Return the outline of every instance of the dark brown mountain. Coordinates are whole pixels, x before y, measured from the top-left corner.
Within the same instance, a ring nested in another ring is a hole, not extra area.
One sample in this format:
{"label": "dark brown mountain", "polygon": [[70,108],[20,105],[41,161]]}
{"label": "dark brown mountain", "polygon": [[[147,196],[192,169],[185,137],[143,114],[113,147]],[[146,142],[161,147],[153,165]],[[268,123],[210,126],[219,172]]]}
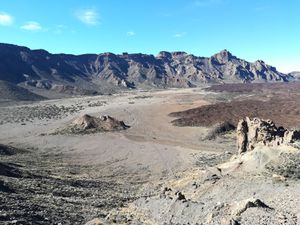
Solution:
{"label": "dark brown mountain", "polygon": [[161,88],[172,87],[193,87],[205,82],[218,83],[268,82],[271,81],[289,81],[294,76],[278,72],[275,67],[270,66],[259,60],[253,63],[251,63],[233,56],[229,51],[225,50],[208,58],[195,56],[184,52],[161,52],[156,56],[144,54],[129,54],[125,53],[118,55],[111,53],[77,55],[63,54],[52,54],[44,50],[30,50],[29,48],[6,44],[0,44],[0,80],[6,81],[26,87],[49,90],[66,90],[76,93],[95,92],[95,93],[115,90],[121,88],[142,88],[157,87]]}

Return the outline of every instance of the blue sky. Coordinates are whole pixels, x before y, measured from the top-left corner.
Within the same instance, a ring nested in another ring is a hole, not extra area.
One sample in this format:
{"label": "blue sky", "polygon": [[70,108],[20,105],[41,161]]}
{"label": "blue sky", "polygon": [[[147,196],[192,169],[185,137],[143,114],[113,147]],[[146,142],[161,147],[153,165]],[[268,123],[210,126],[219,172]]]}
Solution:
{"label": "blue sky", "polygon": [[281,72],[289,72],[295,70],[300,70],[300,1],[296,0],[105,0],[53,0],[49,1],[35,0],[0,0],[0,42],[22,45],[35,49],[43,48],[53,53],[71,53],[75,54],[108,52],[119,53],[125,52],[134,53],[138,52],[156,54],[160,51],[183,51],[202,56],[209,56],[222,50],[227,49],[237,56],[250,61],[261,59],[267,63],[276,66]]}

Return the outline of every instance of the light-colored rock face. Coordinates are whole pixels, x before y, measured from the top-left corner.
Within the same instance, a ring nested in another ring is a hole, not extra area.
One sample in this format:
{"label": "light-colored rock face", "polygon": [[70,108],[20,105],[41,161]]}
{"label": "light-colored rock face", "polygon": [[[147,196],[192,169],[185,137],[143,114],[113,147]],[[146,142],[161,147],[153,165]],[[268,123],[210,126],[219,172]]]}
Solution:
{"label": "light-colored rock face", "polygon": [[256,145],[260,144],[268,146],[276,146],[284,144],[292,144],[297,141],[300,141],[300,131],[295,130],[293,131],[284,129],[283,127],[278,127],[270,120],[264,120],[257,118],[251,119],[247,117],[247,118],[240,120],[237,127],[237,139],[238,153],[240,154],[244,152],[253,150]]}

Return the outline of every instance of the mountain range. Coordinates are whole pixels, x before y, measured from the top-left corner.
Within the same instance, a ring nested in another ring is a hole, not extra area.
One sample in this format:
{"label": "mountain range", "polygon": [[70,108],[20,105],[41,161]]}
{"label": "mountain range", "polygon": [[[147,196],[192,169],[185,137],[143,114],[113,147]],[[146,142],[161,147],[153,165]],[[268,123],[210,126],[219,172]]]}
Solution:
{"label": "mountain range", "polygon": [[187,87],[195,87],[204,83],[235,83],[258,82],[286,82],[296,79],[293,74],[284,74],[277,71],[275,67],[268,65],[263,60],[258,60],[252,63],[238,58],[225,49],[210,57],[201,57],[183,52],[170,52],[162,51],[157,56],[146,54],[127,54],[129,53],[117,54],[109,53],[76,55],[66,54],[52,54],[44,50],[32,50],[28,48],[9,44],[0,44],[0,80],[6,81],[23,87],[32,91],[45,90],[62,93],[75,94],[94,94],[114,91],[119,89],[136,88],[163,88],[174,87],[178,88]]}
{"label": "mountain range", "polygon": [[294,80],[299,80],[300,82],[300,71],[294,71],[288,74],[292,77],[293,77]]}

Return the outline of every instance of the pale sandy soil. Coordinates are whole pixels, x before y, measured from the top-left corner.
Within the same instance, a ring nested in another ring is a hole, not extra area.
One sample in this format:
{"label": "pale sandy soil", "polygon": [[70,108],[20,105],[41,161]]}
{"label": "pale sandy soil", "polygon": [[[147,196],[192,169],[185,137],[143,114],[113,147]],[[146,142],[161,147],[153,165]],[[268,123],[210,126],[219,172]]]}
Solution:
{"label": "pale sandy soil", "polygon": [[[53,152],[62,154],[65,160],[69,163],[84,165],[100,165],[109,172],[116,170],[129,170],[149,176],[173,175],[179,171],[185,170],[194,165],[195,161],[194,155],[200,152],[218,152],[223,151],[224,147],[217,148],[217,144],[213,146],[209,143],[201,142],[208,129],[196,127],[176,127],[169,122],[175,118],[168,117],[169,113],[196,107],[210,103],[205,98],[205,93],[199,89],[176,89],[167,91],[149,92],[135,92],[125,93],[109,96],[86,97],[46,101],[34,104],[39,106],[50,105],[64,106],[79,105],[82,109],[75,113],[54,119],[36,119],[21,126],[20,123],[6,123],[0,126],[0,142],[4,144],[11,144],[15,146],[26,146],[33,147],[43,152]],[[108,133],[100,133],[88,135],[48,135],[74,118],[87,113],[93,115],[108,115],[113,116],[131,126],[127,131]],[[103,106],[89,107],[87,104],[100,101],[107,102]]]}
{"label": "pale sandy soil", "polygon": [[[203,140],[211,129],[203,127],[178,127],[171,124],[174,117],[167,116],[169,113],[197,107],[217,101],[226,101],[237,97],[230,94],[206,92],[201,89],[173,89],[162,91],[151,91],[145,92],[137,91],[107,96],[83,97],[45,101],[29,105],[0,107],[0,143],[22,148],[29,148],[30,154],[11,156],[0,156],[0,166],[10,166],[37,176],[16,178],[0,174],[0,187],[6,184],[13,189],[12,193],[6,192],[0,193],[0,203],[7,206],[5,210],[0,212],[0,221],[26,221],[19,224],[34,224],[38,220],[43,224],[82,224],[96,217],[103,219],[105,224],[188,224],[252,224],[284,224],[297,225],[300,220],[299,207],[299,181],[291,179],[283,182],[273,183],[271,174],[255,173],[250,175],[245,173],[220,174],[216,169],[208,168],[229,160],[236,149],[234,132],[210,141]],[[64,127],[75,118],[83,114],[98,115],[109,115],[123,121],[132,127],[124,131],[78,135],[52,135],[55,131]],[[274,209],[249,208],[241,217],[232,214],[235,204],[251,198],[258,198]],[[178,199],[178,192],[185,194],[185,199]],[[239,223],[233,223],[232,218],[236,219]],[[163,188],[171,188],[166,193]],[[17,164],[4,164],[8,162]]]}

